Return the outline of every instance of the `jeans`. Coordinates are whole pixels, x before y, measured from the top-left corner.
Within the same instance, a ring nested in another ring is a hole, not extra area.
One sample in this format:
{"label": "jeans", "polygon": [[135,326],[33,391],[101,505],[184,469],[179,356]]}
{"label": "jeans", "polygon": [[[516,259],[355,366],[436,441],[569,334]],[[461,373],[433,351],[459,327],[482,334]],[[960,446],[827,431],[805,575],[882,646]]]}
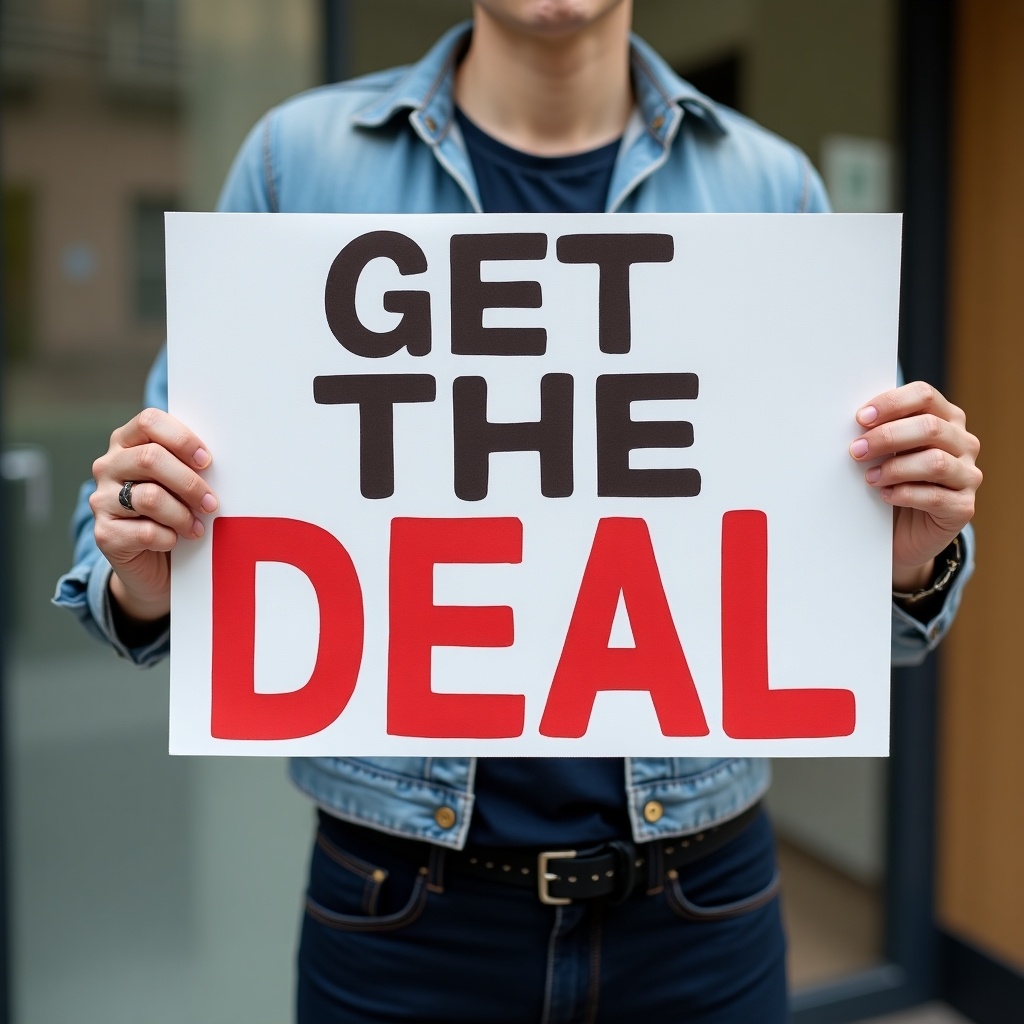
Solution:
{"label": "jeans", "polygon": [[740,1024],[784,1024],[787,1018],[785,946],[780,920],[773,835],[763,812],[742,834],[711,854],[676,871],[664,871],[659,848],[651,847],[647,882],[624,902],[582,901],[559,907],[545,905],[530,891],[445,869],[446,851],[422,843],[413,856],[375,845],[373,832],[322,815],[313,857],[299,954],[297,1024],[376,1024],[396,1022],[423,1024]]}

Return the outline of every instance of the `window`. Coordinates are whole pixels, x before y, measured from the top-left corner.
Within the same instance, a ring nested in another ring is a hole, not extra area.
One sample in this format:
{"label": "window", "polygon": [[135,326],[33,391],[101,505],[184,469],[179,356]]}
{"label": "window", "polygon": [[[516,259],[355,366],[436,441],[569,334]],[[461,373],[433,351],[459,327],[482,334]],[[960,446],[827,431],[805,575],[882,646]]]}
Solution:
{"label": "window", "polygon": [[135,262],[135,313],[138,320],[145,323],[162,322],[166,314],[165,282],[164,217],[165,212],[176,209],[178,204],[171,198],[144,197],[136,200],[134,208]]}

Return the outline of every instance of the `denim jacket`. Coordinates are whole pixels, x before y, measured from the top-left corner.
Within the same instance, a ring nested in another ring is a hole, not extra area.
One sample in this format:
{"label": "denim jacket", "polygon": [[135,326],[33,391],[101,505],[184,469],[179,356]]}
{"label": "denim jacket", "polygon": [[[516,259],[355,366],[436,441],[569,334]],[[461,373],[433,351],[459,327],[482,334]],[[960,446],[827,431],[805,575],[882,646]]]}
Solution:
{"label": "denim jacket", "polygon": [[[468,25],[452,28],[418,64],[308,91],[271,111],[253,128],[234,162],[219,203],[220,211],[463,213],[481,210],[474,175],[453,114],[453,70],[468,40]],[[802,152],[729,109],[718,106],[681,79],[641,40],[633,39],[631,59],[636,108],[621,145],[609,192],[608,212],[814,212],[828,209],[821,181]],[[473,805],[475,758],[361,757],[294,758],[290,772],[297,786],[331,814],[375,828],[452,847],[465,844]],[[629,758],[625,776],[634,839],[644,841],[693,833],[736,815],[764,795],[770,770],[764,758]],[[167,634],[145,647],[128,649],[114,632],[107,592],[111,568],[94,544],[86,484],[74,514],[75,567],[59,581],[55,603],[68,608],[95,634],[138,665],[151,665],[168,653]],[[893,605],[892,644],[894,664],[918,663],[949,628],[970,568],[971,538],[967,532],[968,562],[935,620],[922,624]],[[166,354],[162,352],[147,381],[146,405],[166,408]]]}

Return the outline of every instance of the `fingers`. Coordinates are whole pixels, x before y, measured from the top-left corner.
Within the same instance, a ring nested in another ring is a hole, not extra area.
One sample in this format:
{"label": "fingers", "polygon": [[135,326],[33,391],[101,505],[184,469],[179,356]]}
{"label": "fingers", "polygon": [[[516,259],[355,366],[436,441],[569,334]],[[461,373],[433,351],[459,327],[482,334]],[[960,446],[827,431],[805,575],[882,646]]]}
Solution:
{"label": "fingers", "polygon": [[937,485],[952,490],[967,490],[973,496],[982,476],[973,463],[981,447],[978,439],[967,431],[965,414],[928,383],[918,381],[884,392],[858,410],[857,420],[867,430],[849,446],[853,459],[868,463],[883,459],[881,465],[869,469],[865,475],[868,483],[880,488],[886,500],[927,510],[945,499],[932,494],[927,507],[915,505],[912,495],[922,493],[908,489],[910,483]]}
{"label": "fingers", "polygon": [[97,544],[112,565],[118,566],[129,561],[142,551],[167,552],[173,549],[178,539],[178,534],[173,529],[148,519],[117,520],[107,517],[97,518],[94,529]]}
{"label": "fingers", "polygon": [[[172,530],[179,536],[189,538],[201,537],[206,530],[198,516],[217,510],[219,502],[196,470],[210,465],[211,458],[199,438],[180,422],[161,410],[147,409],[113,432],[108,452],[93,463],[93,473],[98,487],[89,502],[98,521],[103,516],[119,521],[143,517]],[[134,482],[131,495],[132,509],[125,509],[118,499],[123,483],[129,480]],[[126,531],[124,537],[129,541],[138,539],[138,531]],[[165,545],[151,550],[166,550]]]}
{"label": "fingers", "polygon": [[952,536],[961,530],[973,517],[975,509],[974,491],[956,490],[914,481],[883,488],[880,493],[887,503],[897,507],[915,510],[929,515],[934,522]]}
{"label": "fingers", "polygon": [[[120,485],[115,481],[107,481],[100,485],[90,497],[90,505],[97,520],[104,518],[120,521],[126,520],[135,521],[142,517],[167,527],[185,539],[197,538],[205,534],[205,526],[192,509],[158,483],[145,481],[136,482],[132,489],[131,496],[133,511],[125,509],[118,500]],[[167,550],[162,547],[152,550]]]}
{"label": "fingers", "polygon": [[909,483],[925,483],[937,485],[953,490],[976,490],[980,485],[982,477],[981,471],[969,461],[959,459],[940,449],[931,449],[895,456],[869,469],[864,475],[868,483],[881,489],[892,488]]}
{"label": "fingers", "polygon": [[[210,466],[211,456],[199,438],[183,424],[159,409],[146,409],[112,433],[108,451],[92,464],[97,487],[89,500],[94,516],[94,534],[98,547],[115,569],[110,586],[110,595],[128,615],[141,619],[159,618],[168,612],[170,588],[168,555],[180,538],[194,540],[206,532],[198,515],[215,511],[219,503],[198,472]],[[130,509],[121,505],[118,497],[126,481],[132,481]]]}
{"label": "fingers", "polygon": [[[98,481],[110,481],[120,487],[124,480],[136,481],[132,496],[132,503],[138,513],[149,514],[139,503],[146,500],[144,493],[153,489],[142,487],[142,482],[153,482],[174,495],[197,514],[215,511],[218,502],[200,475],[159,443],[150,441],[130,448],[112,448],[93,468]],[[110,506],[110,510],[117,513],[121,506]]]}
{"label": "fingers", "polygon": [[211,458],[203,443],[191,430],[164,411],[152,407],[141,412],[125,425],[116,429],[111,436],[111,448],[132,448],[154,442],[178,458],[184,465],[198,469],[204,469],[210,464]]}
{"label": "fingers", "polygon": [[980,446],[977,439],[967,431],[963,423],[955,423],[934,413],[911,414],[906,418],[885,422],[867,431],[850,445],[851,455],[859,461],[869,461],[878,458],[919,449],[938,449],[957,458],[964,456],[975,457]]}
{"label": "fingers", "polygon": [[974,463],[981,446],[978,439],[967,431],[965,414],[929,384],[918,381],[881,393],[857,411],[857,420],[866,430],[850,446],[850,453],[856,461],[871,464],[865,473],[865,480],[879,491],[883,499],[894,506],[919,510],[944,529],[957,530],[973,516],[975,495],[983,476]]}
{"label": "fingers", "polygon": [[946,399],[937,389],[924,381],[915,381],[882,393],[864,405],[857,413],[857,420],[863,427],[870,427],[921,414],[930,414],[952,423],[964,426],[966,419],[965,413]]}
{"label": "fingers", "polygon": [[946,530],[955,533],[973,518],[975,507],[975,494],[982,480],[982,473],[971,460],[955,458],[937,448],[892,457],[868,470],[865,475],[867,482],[878,489],[882,499],[893,506],[913,509],[925,513]]}
{"label": "fingers", "polygon": [[882,392],[858,410],[855,417],[865,432],[849,445],[852,458],[866,464],[865,479],[895,511],[893,534],[893,578],[898,590],[913,589],[931,570],[932,560],[974,516],[976,492],[983,478],[975,463],[981,445],[976,437],[967,431],[965,413],[929,384],[918,381]]}

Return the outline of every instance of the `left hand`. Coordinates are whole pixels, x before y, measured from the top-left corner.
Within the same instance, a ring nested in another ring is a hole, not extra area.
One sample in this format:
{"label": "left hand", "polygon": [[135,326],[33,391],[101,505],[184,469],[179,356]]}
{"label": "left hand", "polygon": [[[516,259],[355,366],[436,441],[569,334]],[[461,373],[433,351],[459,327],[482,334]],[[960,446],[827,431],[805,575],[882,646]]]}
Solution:
{"label": "left hand", "polygon": [[895,510],[893,541],[893,589],[912,592],[928,585],[933,569],[933,559],[951,542],[975,514],[975,495],[983,477],[975,462],[981,446],[977,438],[966,430],[966,415],[929,384],[919,381],[883,392],[859,409],[855,417],[866,432],[849,446],[852,457],[860,463],[881,462],[866,469],[865,478]]}

